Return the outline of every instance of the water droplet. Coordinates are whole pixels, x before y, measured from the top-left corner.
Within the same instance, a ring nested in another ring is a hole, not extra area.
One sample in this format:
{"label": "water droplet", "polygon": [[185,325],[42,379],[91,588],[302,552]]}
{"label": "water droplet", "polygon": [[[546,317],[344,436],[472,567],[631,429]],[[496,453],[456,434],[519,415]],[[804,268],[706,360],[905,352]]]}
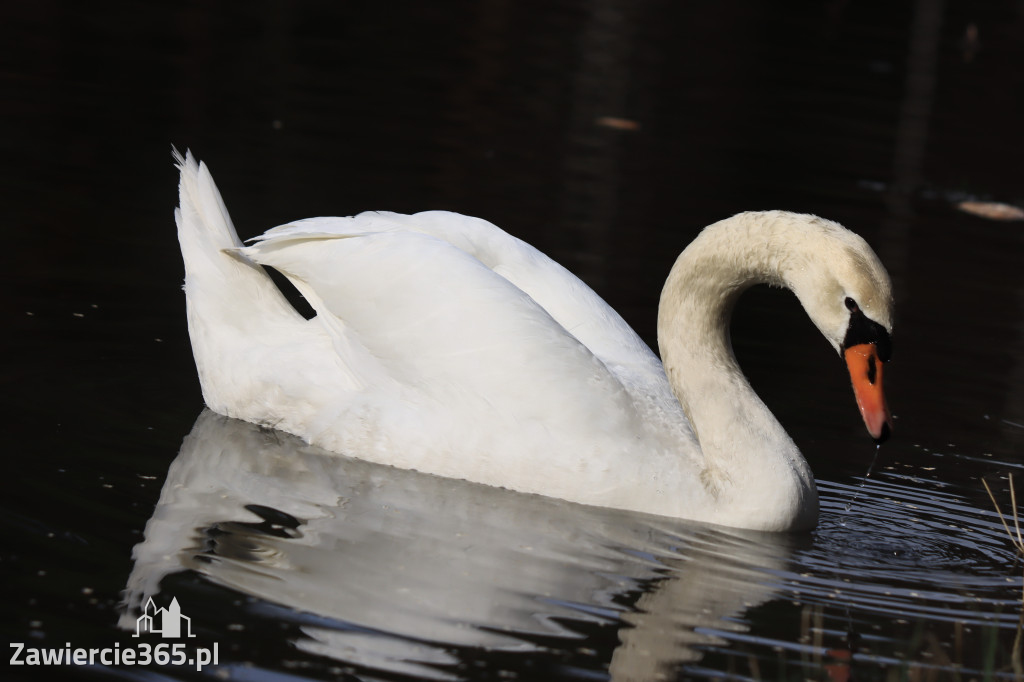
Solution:
{"label": "water droplet", "polygon": [[[853,504],[858,498],[868,479],[871,475],[875,467],[880,449],[880,445],[876,443],[876,449],[868,468],[864,476],[861,480],[856,490],[853,495],[848,501],[845,506],[845,512],[851,512]],[[845,527],[845,521],[841,524]]]}

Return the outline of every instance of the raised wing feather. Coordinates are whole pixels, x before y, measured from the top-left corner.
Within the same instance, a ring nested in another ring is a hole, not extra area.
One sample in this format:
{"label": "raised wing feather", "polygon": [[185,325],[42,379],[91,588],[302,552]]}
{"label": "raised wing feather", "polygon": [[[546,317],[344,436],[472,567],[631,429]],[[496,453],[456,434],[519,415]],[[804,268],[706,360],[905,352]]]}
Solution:
{"label": "raised wing feather", "polygon": [[[431,211],[410,215],[382,212],[366,212],[350,218],[313,218],[274,228],[258,239],[262,245],[294,243],[300,240],[379,235],[419,234],[432,236],[468,255],[527,295],[563,329],[574,337],[604,363],[627,388],[642,391],[649,395],[653,387],[666,388],[660,361],[620,316],[587,286],[563,267],[530,245],[506,233],[487,221],[444,211]],[[418,260],[415,253],[409,255],[411,261]]]}
{"label": "raised wing feather", "polygon": [[[632,405],[619,381],[587,347],[565,329],[529,295],[467,253],[429,234],[405,231],[380,231],[372,233],[334,234],[316,237],[309,233],[278,233],[243,251],[249,258],[284,272],[305,295],[335,339],[340,361],[353,367],[366,387],[395,382],[438,401],[457,400],[465,411],[473,401],[513,418],[543,417],[546,408],[537,403],[560,395],[578,400],[581,389],[593,402],[629,411]],[[519,369],[510,382],[510,366]]]}

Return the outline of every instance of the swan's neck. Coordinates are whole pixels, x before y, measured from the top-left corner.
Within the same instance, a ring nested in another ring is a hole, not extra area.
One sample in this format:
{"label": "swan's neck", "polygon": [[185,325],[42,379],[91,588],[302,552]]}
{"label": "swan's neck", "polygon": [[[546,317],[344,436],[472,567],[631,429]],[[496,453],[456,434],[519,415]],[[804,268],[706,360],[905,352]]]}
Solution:
{"label": "swan's neck", "polygon": [[817,517],[817,496],[812,474],[796,446],[747,381],[734,356],[729,335],[729,324],[735,303],[742,292],[756,283],[782,284],[787,280],[785,269],[786,237],[760,214],[742,214],[708,227],[679,257],[669,275],[661,297],[658,324],[659,346],[667,377],[698,438],[704,458],[703,483],[721,511],[723,523],[782,530],[811,526]]}

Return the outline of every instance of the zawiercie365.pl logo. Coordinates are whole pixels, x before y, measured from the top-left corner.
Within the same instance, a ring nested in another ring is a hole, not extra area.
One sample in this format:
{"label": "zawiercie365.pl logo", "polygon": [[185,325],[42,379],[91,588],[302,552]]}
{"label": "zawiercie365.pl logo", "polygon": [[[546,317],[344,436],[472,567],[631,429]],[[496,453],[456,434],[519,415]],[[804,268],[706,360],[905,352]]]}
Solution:
{"label": "zawiercie365.pl logo", "polygon": [[[62,648],[45,648],[29,647],[22,643],[11,643],[12,653],[10,665],[44,666],[61,665],[146,666],[153,664],[160,666],[195,666],[196,671],[202,671],[204,666],[219,664],[219,646],[215,642],[211,648],[190,647],[184,642],[161,642],[154,645],[147,642],[140,642],[133,646],[122,646],[117,642],[113,647],[99,648],[74,648],[69,642]],[[191,619],[183,614],[175,597],[167,608],[158,608],[150,597],[136,624],[136,630],[132,637],[137,638],[147,634],[159,634],[162,639],[186,639],[195,637],[191,630]]]}

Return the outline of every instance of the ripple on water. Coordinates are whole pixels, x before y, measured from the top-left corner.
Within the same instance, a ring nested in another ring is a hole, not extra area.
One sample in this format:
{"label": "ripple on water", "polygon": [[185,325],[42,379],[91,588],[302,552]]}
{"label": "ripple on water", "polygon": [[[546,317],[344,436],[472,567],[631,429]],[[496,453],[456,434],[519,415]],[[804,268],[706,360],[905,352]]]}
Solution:
{"label": "ripple on water", "polygon": [[[820,482],[822,515],[815,544],[797,556],[802,573],[795,581],[804,597],[834,600],[840,593],[850,606],[903,618],[940,618],[963,623],[1000,623],[1016,628],[1019,605],[1019,592],[1007,589],[1009,584],[1021,585],[1019,573],[1011,571],[1016,555],[995,512],[979,508],[952,486],[901,475],[883,473],[876,479],[867,480],[861,485]],[[855,503],[847,510],[849,501],[856,495]]]}

